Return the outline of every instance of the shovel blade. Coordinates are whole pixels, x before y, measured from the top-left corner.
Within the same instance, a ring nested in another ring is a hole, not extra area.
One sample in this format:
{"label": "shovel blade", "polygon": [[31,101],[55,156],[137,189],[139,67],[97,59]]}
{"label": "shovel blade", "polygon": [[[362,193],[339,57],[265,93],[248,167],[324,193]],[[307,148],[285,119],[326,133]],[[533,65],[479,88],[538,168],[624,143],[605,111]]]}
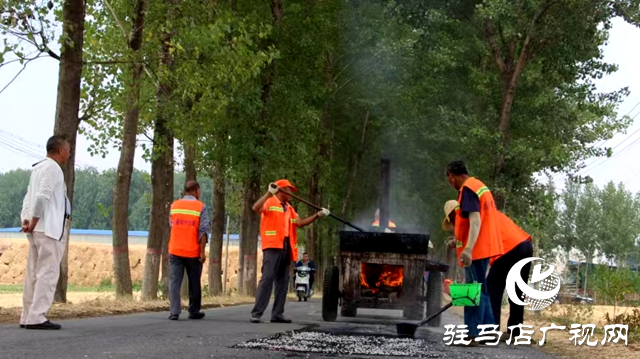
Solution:
{"label": "shovel blade", "polygon": [[408,323],[397,323],[396,325],[397,329],[397,333],[398,337],[403,338],[414,338],[414,336],[418,326],[416,324]]}

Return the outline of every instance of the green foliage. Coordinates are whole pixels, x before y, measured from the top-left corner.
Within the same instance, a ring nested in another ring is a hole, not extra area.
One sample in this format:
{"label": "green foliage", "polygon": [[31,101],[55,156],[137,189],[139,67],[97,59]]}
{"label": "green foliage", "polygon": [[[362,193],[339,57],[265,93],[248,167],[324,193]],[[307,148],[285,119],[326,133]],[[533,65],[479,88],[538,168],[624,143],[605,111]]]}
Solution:
{"label": "green foliage", "polygon": [[30,171],[19,170],[9,172],[0,174],[0,228],[7,227],[21,227],[20,216],[22,208],[22,202],[28,188],[29,182]]}
{"label": "green foliage", "polygon": [[[93,168],[85,168],[76,171],[76,176],[74,194],[74,206],[72,210],[72,227],[79,229],[94,229],[111,230],[113,196],[116,174],[115,169],[100,172]],[[0,228],[19,227],[23,199],[26,193],[29,181],[30,171],[16,170],[0,174]],[[147,231],[149,227],[149,222],[151,187],[149,181],[149,174],[137,170],[133,173],[130,193],[129,216],[129,231]],[[204,176],[197,179],[201,185],[201,200],[208,204],[210,219],[212,214],[212,181]],[[174,178],[176,200],[182,191],[185,181],[184,173],[175,173]],[[229,203],[229,215],[238,216],[237,204]],[[237,224],[230,229],[237,234]]]}
{"label": "green foliage", "polygon": [[640,293],[640,275],[636,272],[632,271],[628,268],[617,269],[606,266],[597,266],[594,273],[591,273],[589,282],[593,284],[593,288],[596,290],[598,303],[602,304],[617,305],[624,300],[625,295],[633,293]]}

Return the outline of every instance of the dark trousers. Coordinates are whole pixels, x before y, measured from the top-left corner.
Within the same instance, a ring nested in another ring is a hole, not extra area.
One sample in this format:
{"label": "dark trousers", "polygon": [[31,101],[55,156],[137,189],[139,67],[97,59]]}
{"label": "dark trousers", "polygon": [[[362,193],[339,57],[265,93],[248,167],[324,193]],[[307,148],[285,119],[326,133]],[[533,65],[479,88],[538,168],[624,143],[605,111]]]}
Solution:
{"label": "dark trousers", "polygon": [[487,286],[486,276],[486,272],[489,266],[489,259],[481,259],[479,260],[474,260],[469,267],[465,267],[465,279],[467,283],[472,283],[475,281],[482,284],[480,302],[479,306],[473,307],[472,306],[464,307],[464,322],[468,327],[468,335],[471,337],[477,337],[480,331],[477,325],[494,324],[494,320],[489,293]]}
{"label": "dark trousers", "polygon": [[[269,303],[272,290],[275,283],[274,302],[271,315],[271,319],[283,319],[284,310],[288,289],[290,273],[291,259],[289,247],[285,244],[285,249],[267,249],[263,250],[262,276],[257,289],[255,305],[251,313],[252,318],[261,318]],[[289,243],[287,238],[284,243]]]}
{"label": "dark trousers", "polygon": [[[501,310],[502,300],[505,289],[507,275],[512,266],[522,259],[532,257],[533,255],[533,250],[531,241],[524,241],[496,260],[490,270],[487,280],[492,309],[494,314],[495,324],[500,325],[501,319]],[[507,327],[521,324],[523,323],[524,307],[513,303],[509,298],[509,315]],[[528,280],[531,266],[530,262],[521,269],[521,276],[526,284]],[[513,331],[513,337],[520,335],[520,329],[516,327]],[[523,295],[522,291],[516,286],[516,292],[519,298]]]}
{"label": "dark trousers", "polygon": [[177,256],[169,254],[169,263],[170,269],[169,286],[170,314],[181,314],[181,289],[183,278],[183,274],[186,269],[189,287],[189,303],[188,312],[191,314],[199,313],[201,308],[201,284],[202,264],[199,258],[189,258]]}

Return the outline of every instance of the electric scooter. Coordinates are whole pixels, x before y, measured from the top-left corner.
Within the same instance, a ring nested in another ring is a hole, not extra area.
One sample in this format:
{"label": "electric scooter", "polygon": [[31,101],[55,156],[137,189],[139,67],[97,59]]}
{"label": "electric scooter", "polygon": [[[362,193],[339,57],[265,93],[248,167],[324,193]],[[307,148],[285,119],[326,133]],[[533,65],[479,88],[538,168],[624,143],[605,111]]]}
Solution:
{"label": "electric scooter", "polygon": [[307,266],[301,266],[296,269],[296,276],[295,283],[296,293],[299,301],[307,301],[312,296],[313,292],[309,285],[310,281],[310,274],[316,270]]}

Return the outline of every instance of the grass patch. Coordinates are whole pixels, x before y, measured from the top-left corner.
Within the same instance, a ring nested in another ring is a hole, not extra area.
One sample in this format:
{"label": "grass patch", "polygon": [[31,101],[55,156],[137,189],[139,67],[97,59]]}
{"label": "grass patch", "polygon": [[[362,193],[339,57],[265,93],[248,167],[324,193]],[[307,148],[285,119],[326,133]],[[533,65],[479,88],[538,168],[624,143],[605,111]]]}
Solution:
{"label": "grass patch", "polygon": [[[111,286],[110,288],[98,286],[84,286],[68,285],[68,292],[87,292],[114,291],[115,287]],[[0,284],[0,294],[4,294],[21,293],[23,292],[23,285]]]}

